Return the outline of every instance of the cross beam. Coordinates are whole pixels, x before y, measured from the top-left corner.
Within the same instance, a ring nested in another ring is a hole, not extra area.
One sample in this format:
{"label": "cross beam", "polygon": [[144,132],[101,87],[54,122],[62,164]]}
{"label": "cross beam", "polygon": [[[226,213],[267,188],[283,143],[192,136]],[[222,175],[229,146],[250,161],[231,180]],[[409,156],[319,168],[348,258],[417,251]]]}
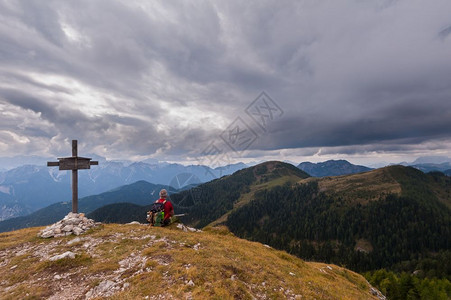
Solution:
{"label": "cross beam", "polygon": [[77,140],[72,140],[72,157],[58,158],[58,162],[47,162],[48,167],[58,166],[60,170],[72,170],[72,212],[78,213],[78,170],[85,169],[90,169],[90,165],[98,165],[98,161],[91,161],[91,158],[79,157],[78,152]]}

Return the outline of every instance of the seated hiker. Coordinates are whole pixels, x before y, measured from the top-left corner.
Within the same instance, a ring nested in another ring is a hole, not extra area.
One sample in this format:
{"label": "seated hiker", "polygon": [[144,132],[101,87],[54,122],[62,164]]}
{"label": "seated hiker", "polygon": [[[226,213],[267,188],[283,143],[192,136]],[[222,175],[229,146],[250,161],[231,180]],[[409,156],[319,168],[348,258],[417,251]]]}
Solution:
{"label": "seated hiker", "polygon": [[162,189],[159,194],[160,198],[152,206],[151,210],[148,212],[147,219],[150,223],[151,226],[165,226],[171,224],[171,218],[174,214],[174,209],[172,203],[166,199],[168,195],[166,190]]}

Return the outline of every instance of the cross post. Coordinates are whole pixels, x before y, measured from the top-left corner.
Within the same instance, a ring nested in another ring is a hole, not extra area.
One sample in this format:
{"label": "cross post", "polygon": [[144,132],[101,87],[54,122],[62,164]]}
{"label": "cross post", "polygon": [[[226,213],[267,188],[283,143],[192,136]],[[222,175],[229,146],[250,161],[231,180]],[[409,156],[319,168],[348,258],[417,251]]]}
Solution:
{"label": "cross post", "polygon": [[47,167],[58,166],[60,170],[71,170],[72,172],[72,213],[78,213],[78,170],[83,169],[90,169],[90,165],[98,165],[98,161],[91,161],[91,158],[79,157],[78,152],[77,140],[72,140],[72,157],[58,158],[58,162],[47,162]]}

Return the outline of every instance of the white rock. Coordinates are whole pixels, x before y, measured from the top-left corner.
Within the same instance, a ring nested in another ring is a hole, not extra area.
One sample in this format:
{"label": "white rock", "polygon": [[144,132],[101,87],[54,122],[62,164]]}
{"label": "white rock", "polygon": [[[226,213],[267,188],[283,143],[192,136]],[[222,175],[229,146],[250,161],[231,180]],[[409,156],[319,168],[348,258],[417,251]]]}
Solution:
{"label": "white rock", "polygon": [[77,225],[81,223],[83,221],[80,219],[73,218],[66,220],[64,223],[67,225]]}
{"label": "white rock", "polygon": [[49,238],[54,236],[54,235],[53,231],[45,231],[37,235],[43,238]]}
{"label": "white rock", "polygon": [[125,224],[128,225],[139,225],[140,223],[136,221],[132,221],[132,222]]}
{"label": "white rock", "polygon": [[72,251],[68,251],[64,253],[59,255],[54,256],[49,259],[51,261],[53,261],[61,259],[68,257],[72,259],[76,258],[75,257],[75,253],[71,252]]}
{"label": "white rock", "polygon": [[179,223],[176,227],[179,229],[184,230],[182,231],[187,232],[187,229],[185,225],[184,227],[184,225]]}
{"label": "white rock", "polygon": [[78,237],[76,238],[75,238],[71,240],[68,242],[67,241],[67,245],[71,245],[79,242],[82,240]]}
{"label": "white rock", "polygon": [[189,286],[195,286],[195,283],[191,280],[186,284]]}
{"label": "white rock", "polygon": [[72,225],[67,225],[63,227],[62,230],[62,231],[67,232],[68,232],[72,231],[74,226]]}
{"label": "white rock", "polygon": [[78,218],[79,215],[77,213],[69,212],[68,215],[65,216],[63,220],[71,219],[72,218]]}
{"label": "white rock", "polygon": [[115,286],[115,284],[113,281],[107,280],[106,281],[102,281],[99,285],[92,289],[85,295],[88,299],[92,297],[101,296],[111,295],[110,291],[111,292]]}
{"label": "white rock", "polygon": [[202,231],[191,227],[186,226],[188,230],[192,232],[195,232]]}
{"label": "white rock", "polygon": [[73,233],[78,236],[79,235],[82,233],[83,233],[83,229],[77,226],[73,228]]}

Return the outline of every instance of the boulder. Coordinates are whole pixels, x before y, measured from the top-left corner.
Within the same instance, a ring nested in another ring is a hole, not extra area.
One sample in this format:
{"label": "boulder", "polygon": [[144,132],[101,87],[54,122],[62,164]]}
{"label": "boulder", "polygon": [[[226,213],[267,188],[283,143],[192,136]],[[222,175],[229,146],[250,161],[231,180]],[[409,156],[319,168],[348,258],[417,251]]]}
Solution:
{"label": "boulder", "polygon": [[66,225],[62,228],[62,231],[67,232],[69,232],[73,230],[74,226],[70,224]]}
{"label": "boulder", "polygon": [[77,227],[74,227],[72,231],[73,231],[74,234],[78,236],[79,235],[83,233],[83,229],[79,227],[75,226]]}

